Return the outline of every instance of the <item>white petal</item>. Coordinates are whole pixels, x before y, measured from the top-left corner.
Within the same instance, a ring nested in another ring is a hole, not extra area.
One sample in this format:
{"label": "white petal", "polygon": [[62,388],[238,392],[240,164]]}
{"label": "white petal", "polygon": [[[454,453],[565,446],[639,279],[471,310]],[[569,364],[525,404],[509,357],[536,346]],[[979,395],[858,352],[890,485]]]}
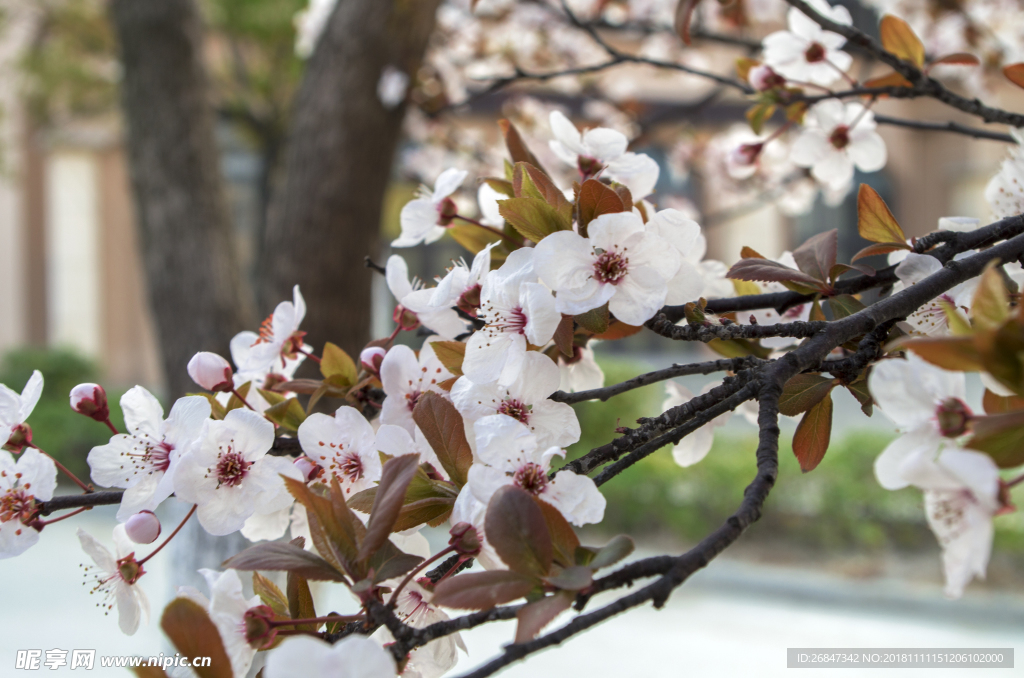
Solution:
{"label": "white petal", "polygon": [[[549,122],[555,140],[563,146],[568,151],[577,155],[586,154],[587,150],[582,144],[581,136],[578,130],[575,126],[564,114],[557,110],[550,113]],[[570,164],[575,164],[575,159],[570,162]]]}
{"label": "white petal", "polygon": [[400,213],[401,236],[392,242],[392,247],[409,247],[421,243],[437,229],[439,217],[438,208],[432,201],[420,198],[412,200],[403,207]]}
{"label": "white petal", "polygon": [[39,370],[34,370],[26,384],[21,394],[20,421],[16,423],[21,423],[27,420],[37,404],[42,392],[44,383],[43,377]]}
{"label": "white petal", "polygon": [[604,175],[628,188],[634,201],[640,201],[653,193],[660,175],[660,169],[656,161],[648,155],[640,153],[626,153],[608,164]]}
{"label": "white petal", "polygon": [[861,134],[854,133],[850,144],[846,149],[849,156],[853,161],[857,168],[864,172],[873,172],[882,169],[887,161],[887,148],[880,135],[872,131]]}
{"label": "white petal", "polygon": [[604,163],[612,161],[620,157],[625,152],[628,145],[628,140],[621,132],[607,128],[593,128],[588,130],[583,134],[582,141],[583,145],[586,149],[586,154]]}
{"label": "white petal", "polygon": [[555,476],[542,493],[541,498],[556,507],[570,523],[578,526],[602,522],[607,502],[591,478],[563,470]]}
{"label": "white petal", "polygon": [[126,426],[130,432],[153,437],[158,439],[162,437],[163,408],[154,396],[147,390],[140,386],[135,386],[124,394],[120,400]]}
{"label": "white petal", "polygon": [[556,301],[550,290],[540,283],[524,283],[520,289],[520,300],[522,309],[527,321],[524,331],[528,340],[535,346],[542,346],[551,340],[555,331],[561,320],[561,315],[556,309]]}
{"label": "white petal", "polygon": [[455,192],[463,182],[468,175],[467,171],[454,168],[450,168],[441,173],[435,183],[432,200],[435,205]]}

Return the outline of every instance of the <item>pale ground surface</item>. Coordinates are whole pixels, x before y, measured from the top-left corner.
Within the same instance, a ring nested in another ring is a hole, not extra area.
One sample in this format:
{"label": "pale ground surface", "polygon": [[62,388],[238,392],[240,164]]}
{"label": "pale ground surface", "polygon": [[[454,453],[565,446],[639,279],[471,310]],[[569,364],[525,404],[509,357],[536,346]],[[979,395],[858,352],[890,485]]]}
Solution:
{"label": "pale ground surface", "polygon": [[[787,670],[786,647],[1016,647],[1017,669],[872,670],[866,674],[872,678],[892,676],[975,676],[1024,675],[1024,596],[1000,594],[972,588],[961,602],[945,601],[938,586],[885,579],[855,581],[808,571],[722,559],[677,592],[661,612],[647,607],[633,610],[569,641],[563,648],[545,652],[507,670],[501,675],[523,678],[542,676],[628,677],[769,677],[793,674],[799,678],[836,675],[835,670]],[[150,655],[168,651],[159,631],[158,617],[171,592],[171,578],[162,555],[154,559],[142,583],[151,601],[154,619],[130,639],[119,632],[115,615],[104,616],[80,581],[79,564],[86,561],[74,533],[79,525],[109,544],[114,510],[104,508],[47,528],[40,543],[18,559],[0,561],[4,629],[0,637],[0,676],[57,675],[129,676],[123,669],[17,671],[13,668],[17,649],[96,649],[99,654]],[[464,636],[471,655],[462,659],[455,675],[485,662],[513,637],[513,623],[503,622],[479,628]],[[319,611],[348,611],[354,606],[345,591],[334,589]],[[865,671],[839,672],[838,676],[854,676]]]}

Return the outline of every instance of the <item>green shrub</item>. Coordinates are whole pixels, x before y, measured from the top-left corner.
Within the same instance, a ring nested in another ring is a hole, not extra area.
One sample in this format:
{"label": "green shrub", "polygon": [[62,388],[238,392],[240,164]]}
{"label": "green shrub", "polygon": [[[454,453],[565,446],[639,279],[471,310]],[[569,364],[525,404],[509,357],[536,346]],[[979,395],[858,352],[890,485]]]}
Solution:
{"label": "green shrub", "polygon": [[[33,443],[53,456],[84,481],[88,482],[89,471],[86,456],[92,447],[106,443],[112,435],[105,426],[71,410],[69,403],[69,391],[79,383],[99,381],[99,371],[95,364],[72,351],[25,348],[8,352],[0,362],[0,381],[19,393],[34,370],[38,369],[44,376],[44,388],[41,398],[28,421],[33,430]],[[108,392],[112,423],[123,431],[123,421],[119,405],[120,393]]]}

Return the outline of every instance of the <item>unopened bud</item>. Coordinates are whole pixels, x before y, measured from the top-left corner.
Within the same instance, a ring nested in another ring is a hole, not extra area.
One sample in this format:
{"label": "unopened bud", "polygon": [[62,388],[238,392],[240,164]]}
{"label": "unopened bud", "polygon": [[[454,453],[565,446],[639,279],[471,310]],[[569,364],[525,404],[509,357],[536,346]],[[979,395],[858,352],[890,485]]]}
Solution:
{"label": "unopened bud", "polygon": [[481,544],[475,526],[465,522],[460,522],[453,526],[450,531],[451,537],[449,541],[449,545],[453,546],[457,553],[464,556],[474,556],[478,555],[481,549]]}
{"label": "unopened bud", "polygon": [[133,552],[127,556],[121,559],[116,562],[118,573],[125,583],[131,585],[137,582],[139,578],[146,573],[141,563],[136,560]]}
{"label": "unopened bud", "polygon": [[70,393],[70,405],[74,411],[100,422],[108,421],[110,413],[106,393],[102,386],[92,383],[82,383],[73,388]]}
{"label": "unopened bud", "polygon": [[131,516],[125,523],[125,531],[130,540],[138,544],[149,544],[154,542],[159,536],[161,532],[161,525],[159,520],[153,512],[148,510],[144,510]]}
{"label": "unopened bud", "polygon": [[230,392],[233,388],[233,382],[232,377],[233,371],[229,363],[222,357],[212,352],[198,352],[189,362],[187,368],[188,373],[195,383],[208,390],[216,392]]}
{"label": "unopened bud", "polygon": [[12,429],[11,433],[3,449],[16,454],[21,452],[27,446],[31,444],[32,440],[32,428],[26,423],[21,423]]}
{"label": "unopened bud", "polygon": [[450,225],[459,212],[454,201],[450,198],[444,198],[438,206],[438,225],[446,227]]}
{"label": "unopened bud", "polygon": [[394,322],[404,331],[409,331],[414,330],[419,327],[420,323],[417,315],[413,312],[400,305],[396,305],[393,315]]}
{"label": "unopened bud", "polygon": [[598,175],[597,174],[605,167],[595,158],[580,155],[578,159],[578,168],[582,176],[588,178]]}
{"label": "unopened bud", "polygon": [[376,346],[364,348],[360,355],[360,362],[364,369],[371,374],[379,376],[380,367],[386,353],[384,348]]}
{"label": "unopened bud", "polygon": [[273,625],[274,613],[270,607],[265,605],[249,608],[243,615],[243,623],[246,641],[253,649],[261,650],[269,648],[273,643],[277,634],[277,628]]}
{"label": "unopened bud", "polygon": [[786,85],[786,80],[767,65],[761,64],[750,69],[748,73],[748,81],[753,88],[758,91],[765,91]]}
{"label": "unopened bud", "polygon": [[300,456],[294,460],[293,464],[303,475],[306,482],[308,482],[318,476],[322,470],[321,467],[316,464],[307,456]]}

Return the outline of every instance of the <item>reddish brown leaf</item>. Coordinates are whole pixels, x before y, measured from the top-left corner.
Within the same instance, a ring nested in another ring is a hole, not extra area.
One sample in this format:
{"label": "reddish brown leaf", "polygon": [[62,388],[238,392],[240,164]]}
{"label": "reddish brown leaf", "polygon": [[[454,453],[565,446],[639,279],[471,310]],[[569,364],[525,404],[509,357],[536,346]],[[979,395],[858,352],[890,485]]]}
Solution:
{"label": "reddish brown leaf", "polygon": [[904,20],[892,15],[886,15],[881,20],[879,28],[880,39],[884,48],[899,58],[910,62],[919,67],[923,66],[925,58],[925,50],[923,44],[910,27]]}
{"label": "reddish brown leaf", "polygon": [[192,659],[200,657],[210,657],[210,666],[204,666],[205,662],[193,662],[193,669],[200,678],[232,678],[233,673],[230,661],[217,628],[202,607],[188,598],[178,597],[166,606],[161,617],[161,627],[177,650],[185,657]]}
{"label": "reddish brown leaf", "polygon": [[535,498],[536,503],[541,509],[550,534],[554,550],[553,555],[554,561],[563,567],[567,567],[575,564],[575,551],[581,545],[573,528],[556,508],[542,500]]}
{"label": "reddish brown leaf", "polygon": [[858,229],[860,236],[871,242],[905,246],[906,237],[886,204],[876,191],[866,184],[861,184],[858,193]]}
{"label": "reddish brown leaf", "polygon": [[1024,398],[1015,395],[1007,396],[1000,396],[990,390],[986,389],[983,396],[983,409],[986,414],[998,414],[1020,410],[1024,410]]}
{"label": "reddish brown leaf", "polygon": [[828,395],[834,386],[833,379],[814,374],[797,374],[785,384],[779,402],[780,413],[787,416],[796,416],[810,409]]}
{"label": "reddish brown leaf", "polygon": [[613,189],[619,197],[624,207],[629,211],[635,205],[630,191],[626,186],[619,184],[615,184]]}
{"label": "reddish brown leaf", "polygon": [[1016,63],[1004,67],[1003,72],[1004,76],[1014,84],[1020,87],[1024,88],[1024,63]]}
{"label": "reddish brown leaf", "polygon": [[590,568],[595,570],[613,565],[629,555],[635,548],[635,544],[632,538],[626,535],[618,535],[598,550],[588,564]]}
{"label": "reddish brown leaf", "polygon": [[360,545],[358,560],[365,561],[372,555],[387,541],[404,503],[407,489],[419,466],[419,454],[408,454],[391,458],[384,464],[367,525],[365,535]]}
{"label": "reddish brown leaf", "polygon": [[605,305],[574,317],[575,322],[581,327],[596,335],[604,333],[609,330],[610,317],[607,303]]}
{"label": "reddish brown leaf", "polygon": [[855,270],[867,276],[873,276],[877,273],[875,269],[865,265],[845,264],[835,264],[829,272],[829,280],[833,282],[844,273]]}
{"label": "reddish brown leaf", "polygon": [[595,335],[595,339],[607,341],[622,339],[636,334],[642,330],[644,326],[632,326],[613,318],[605,331]]}
{"label": "reddish brown leaf", "polygon": [[538,580],[507,570],[492,570],[458,575],[439,583],[435,588],[432,602],[437,605],[459,609],[484,610],[522,598],[535,589],[539,584]]}
{"label": "reddish brown leaf", "polygon": [[973,296],[970,308],[970,316],[974,326],[983,330],[990,330],[1000,328],[1010,317],[1009,295],[997,264],[1002,263],[997,260],[992,260],[986,267],[979,278],[978,285]]}
{"label": "reddish brown leaf", "polygon": [[1000,468],[1013,468],[1024,464],[1024,409],[999,414],[974,417],[971,422],[972,436],[966,445],[968,448],[984,452],[990,456]]}
{"label": "reddish brown leaf", "polygon": [[694,11],[701,0],[679,0],[675,10],[674,21],[674,30],[688,47],[692,44],[690,32],[690,27]]}
{"label": "reddish brown leaf", "polygon": [[451,480],[460,488],[466,483],[468,471],[473,461],[472,451],[467,441],[462,417],[453,404],[438,394],[428,392],[420,397],[413,412],[413,419],[436,454],[441,464]]}
{"label": "reddish brown leaf", "polygon": [[974,343],[971,337],[946,337],[934,339],[926,338],[908,340],[902,343],[901,347],[912,351],[928,362],[948,370],[957,371],[979,371],[984,369],[983,358]]}
{"label": "reddish brown leaf", "polygon": [[798,268],[812,277],[820,281],[827,282],[830,278],[830,271],[836,263],[838,248],[838,229],[833,229],[826,232],[817,234],[809,238],[801,245],[792,252]]}
{"label": "reddish brown leaf", "polygon": [[530,151],[516,128],[512,122],[506,119],[500,119],[498,124],[505,139],[506,145],[513,162],[513,163],[526,162],[538,168],[543,168],[534,154]]}
{"label": "reddish brown leaf", "polygon": [[588,178],[581,186],[577,204],[578,220],[581,235],[586,235],[586,228],[593,219],[603,214],[627,211],[621,199],[613,189],[597,180]]}
{"label": "reddish brown leaf", "polygon": [[534,500],[531,494],[516,485],[505,485],[495,492],[488,505],[484,525],[486,538],[507,566],[515,572],[535,577],[542,577],[548,574],[553,561],[553,545],[551,535],[542,510]]}
{"label": "reddish brown leaf", "polygon": [[862,87],[869,88],[894,87],[912,87],[912,83],[908,81],[900,74],[896,72],[892,73],[865,81]]}
{"label": "reddish brown leaf", "polygon": [[981,64],[979,58],[972,54],[966,53],[954,53],[942,57],[931,62],[929,68],[939,64],[950,65],[962,65],[977,66]]}
{"label": "reddish brown leaf", "polygon": [[546,174],[533,165],[527,162],[516,162],[514,169],[512,185],[515,197],[537,197],[542,199],[559,212],[567,211],[571,220],[571,205],[563,193]]}
{"label": "reddish brown leaf", "polygon": [[743,246],[741,249],[741,258],[745,258],[766,259],[766,258],[755,250],[747,246]]}
{"label": "reddish brown leaf", "polygon": [[768,281],[783,282],[788,281],[802,284],[817,290],[826,291],[830,290],[830,286],[825,282],[820,281],[810,275],[771,260],[747,258],[739,260],[727,273],[728,278],[759,282]]}
{"label": "reddish brown leaf", "polygon": [[574,354],[573,344],[574,330],[574,322],[572,316],[563,314],[560,322],[555,331],[553,339],[560,352],[567,357],[571,358]]}
{"label": "reddish brown leaf", "polygon": [[[308,619],[316,617],[315,607],[307,580],[299,575],[289,571],[286,580],[289,616],[292,619]],[[297,629],[311,632],[316,632],[318,625],[314,623],[310,624],[296,625]]]}
{"label": "reddish brown leaf", "polygon": [[798,425],[793,438],[793,451],[800,464],[802,471],[806,473],[816,468],[823,458],[829,446],[832,423],[833,403],[829,393],[825,397],[807,411]]}
{"label": "reddish brown leaf", "polygon": [[514,643],[518,644],[526,642],[534,638],[541,630],[561,613],[569,608],[574,598],[572,593],[561,592],[529,603],[517,611],[516,617],[518,621]]}
{"label": "reddish brown leaf", "polygon": [[247,571],[278,571],[295,572],[309,580],[318,581],[345,581],[344,576],[335,567],[319,556],[294,545],[283,542],[264,542],[252,546],[224,562],[222,567]]}
{"label": "reddish brown leaf", "polygon": [[535,197],[518,197],[504,200],[498,202],[499,213],[522,236],[534,242],[539,242],[548,235],[563,230],[569,230],[571,226],[570,220],[542,199]]}
{"label": "reddish brown leaf", "polygon": [[901,250],[907,250],[911,249],[909,245],[905,243],[881,243],[870,245],[857,252],[852,258],[852,262],[860,259],[872,256],[887,254],[894,251]]}
{"label": "reddish brown leaf", "polygon": [[847,317],[864,309],[865,307],[861,301],[852,295],[837,295],[828,299],[829,306],[836,320]]}

